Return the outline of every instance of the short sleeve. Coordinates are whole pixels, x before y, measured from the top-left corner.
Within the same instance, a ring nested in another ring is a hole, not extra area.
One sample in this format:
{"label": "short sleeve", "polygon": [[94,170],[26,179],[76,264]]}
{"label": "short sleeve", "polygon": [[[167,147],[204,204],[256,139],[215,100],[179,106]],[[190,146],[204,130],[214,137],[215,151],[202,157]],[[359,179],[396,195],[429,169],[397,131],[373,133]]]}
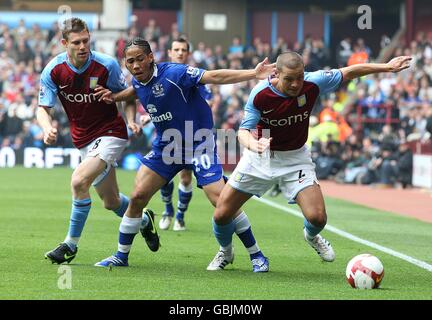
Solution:
{"label": "short sleeve", "polygon": [[54,83],[51,77],[51,68],[45,68],[42,73],[41,76],[40,80],[39,97],[39,105],[42,106],[50,107],[54,107],[56,102],[57,96],[57,87]]}
{"label": "short sleeve", "polygon": [[107,83],[107,87],[114,93],[119,92],[125,89],[127,89],[128,85],[127,86],[126,80],[121,70],[119,65],[116,61],[112,61],[108,68],[109,71]]}
{"label": "short sleeve", "polygon": [[204,74],[205,70],[198,68],[186,65],[178,64],[176,67],[180,73],[180,76],[178,85],[182,87],[187,88],[201,84],[199,82]]}
{"label": "short sleeve", "polygon": [[342,72],[338,69],[332,69],[330,70],[320,70],[313,72],[309,72],[305,74],[305,81],[309,81],[314,83],[318,86],[320,90],[320,94],[324,94],[336,91],[341,84],[343,79]]}
{"label": "short sleeve", "polygon": [[255,129],[261,117],[261,114],[259,110],[254,106],[253,102],[255,95],[251,94],[249,97],[244,110],[244,116],[242,121],[240,125],[240,128],[250,130]]}

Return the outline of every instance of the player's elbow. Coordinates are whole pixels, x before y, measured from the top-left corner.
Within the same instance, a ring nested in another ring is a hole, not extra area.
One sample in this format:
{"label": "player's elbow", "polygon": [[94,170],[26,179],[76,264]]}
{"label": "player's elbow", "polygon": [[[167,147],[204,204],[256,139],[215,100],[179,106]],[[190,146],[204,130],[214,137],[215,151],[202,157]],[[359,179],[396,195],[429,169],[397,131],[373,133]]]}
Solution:
{"label": "player's elbow", "polygon": [[358,76],[355,71],[352,67],[353,66],[349,66],[349,67],[342,68],[340,69],[342,76],[342,80],[345,81],[349,81],[354,79],[358,77]]}

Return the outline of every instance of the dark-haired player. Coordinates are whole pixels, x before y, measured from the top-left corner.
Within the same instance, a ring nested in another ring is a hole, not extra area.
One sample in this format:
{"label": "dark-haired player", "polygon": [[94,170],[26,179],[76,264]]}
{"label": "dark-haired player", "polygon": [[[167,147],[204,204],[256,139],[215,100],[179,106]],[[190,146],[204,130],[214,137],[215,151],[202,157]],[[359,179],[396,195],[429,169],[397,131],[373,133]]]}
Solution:
{"label": "dark-haired player", "polygon": [[[264,79],[274,72],[274,65],[268,65],[266,59],[251,70],[231,70],[225,69],[208,71],[176,63],[154,63],[154,57],[148,42],[141,38],[134,38],[127,45],[125,49],[126,68],[133,74],[132,86],[125,90],[116,94],[105,88],[98,88],[98,95],[107,101],[119,101],[137,97],[145,108],[156,128],[157,136],[149,153],[141,159],[142,165],[137,173],[134,190],[131,196],[130,202],[121,224],[119,241],[117,253],[96,264],[98,266],[127,266],[130,247],[136,234],[136,226],[128,225],[129,233],[122,232],[123,227],[127,222],[140,216],[142,210],[157,191],[183,169],[193,170],[198,183],[203,189],[211,203],[215,206],[224,183],[222,168],[218,158],[213,130],[212,113],[206,102],[197,89],[197,85],[209,83],[217,84],[234,83],[258,78]],[[249,252],[254,272],[268,272],[268,262],[257,245],[251,230],[249,221],[245,213],[239,210],[233,216],[236,232]],[[131,105],[125,110],[129,127],[137,132],[141,129],[135,122],[135,108]],[[230,262],[217,258],[209,265],[208,270],[221,270]],[[136,219],[136,225],[140,224]]]}
{"label": "dark-haired player", "polygon": [[[116,92],[126,89],[127,85],[116,60],[104,54],[90,50],[90,36],[88,28],[84,21],[78,18],[72,18],[64,21],[62,44],[67,50],[53,58],[43,70],[40,81],[39,106],[37,113],[37,119],[44,132],[44,142],[50,146],[57,141],[57,129],[52,126],[51,108],[55,106],[58,97],[69,119],[72,139],[74,144],[80,151],[82,161],[74,171],[71,178],[71,187],[73,196],[69,230],[65,240],[53,250],[46,253],[45,257],[56,263],[70,262],[76,256],[78,243],[91,207],[90,186],[94,186],[106,209],[111,210],[117,215],[122,217],[127,209],[129,199],[119,191],[114,167],[126,145],[128,137],[125,123],[117,109],[116,105],[98,101],[94,92],[95,85],[103,85]],[[153,229],[152,220],[147,210],[142,218],[143,228],[143,235],[147,236],[146,240],[153,251],[160,246],[157,234],[149,233],[147,229]],[[129,103],[135,104],[133,100]]]}
{"label": "dark-haired player", "polygon": [[[192,170],[184,169],[179,173],[180,181],[178,187],[178,198],[177,211],[173,227],[173,231],[182,231],[186,230],[185,221],[184,217],[187,209],[192,197]],[[172,203],[172,197],[174,189],[174,183],[172,179],[171,181],[161,188],[161,196],[165,206],[165,210],[159,222],[159,228],[163,230],[169,229],[174,216],[174,209]],[[190,53],[190,46],[187,40],[183,38],[180,38],[172,40],[170,48],[167,52],[171,62],[176,63],[187,64]],[[207,101],[211,99],[211,91],[204,85],[198,85],[197,88],[203,98]]]}

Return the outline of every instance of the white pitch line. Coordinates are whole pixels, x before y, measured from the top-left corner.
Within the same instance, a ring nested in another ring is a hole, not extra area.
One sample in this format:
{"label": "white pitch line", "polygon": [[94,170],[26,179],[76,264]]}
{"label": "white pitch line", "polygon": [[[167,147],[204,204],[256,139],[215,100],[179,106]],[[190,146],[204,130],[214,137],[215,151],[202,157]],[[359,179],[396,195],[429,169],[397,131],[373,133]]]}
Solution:
{"label": "white pitch line", "polygon": [[[344,231],[327,224],[324,229],[334,233],[348,239],[365,245],[383,252],[408,262],[424,269],[432,273],[432,265],[420,260],[416,259],[412,257],[393,250],[375,243],[363,239]],[[254,200],[261,202],[273,207],[291,214],[300,218],[303,218],[303,214],[299,211],[292,209],[286,207],[270,200],[262,198],[253,197]]]}

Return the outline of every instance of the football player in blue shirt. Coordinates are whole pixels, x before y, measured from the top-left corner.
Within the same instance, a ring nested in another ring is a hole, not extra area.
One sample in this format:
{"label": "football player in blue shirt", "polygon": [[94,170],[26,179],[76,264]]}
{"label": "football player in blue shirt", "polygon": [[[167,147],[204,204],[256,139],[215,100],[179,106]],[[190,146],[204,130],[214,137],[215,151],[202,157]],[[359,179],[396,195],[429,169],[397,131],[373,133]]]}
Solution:
{"label": "football player in blue shirt", "polygon": [[[193,170],[198,183],[203,189],[211,203],[215,206],[224,185],[223,172],[217,153],[213,127],[212,113],[206,102],[197,89],[198,84],[222,84],[233,83],[255,79],[265,79],[275,71],[275,64],[267,64],[267,59],[257,65],[255,69],[247,70],[230,70],[226,69],[207,71],[181,64],[171,63],[163,63],[155,64],[153,55],[149,43],[141,38],[134,38],[126,45],[125,52],[126,66],[133,76],[132,86],[125,90],[115,94],[107,89],[99,87],[96,89],[99,99],[110,102],[126,100],[136,96],[148,112],[157,132],[151,151],[140,160],[143,164],[137,173],[134,190],[131,196],[129,205],[120,225],[118,249],[117,253],[95,264],[97,266],[128,266],[128,258],[133,240],[140,228],[142,211],[154,194],[184,168]],[[255,241],[248,218],[243,211],[239,210],[233,216],[233,223],[236,232],[248,251],[253,265],[253,270],[259,272],[268,271],[268,262]],[[125,111],[129,128],[135,133],[140,132],[140,126],[135,122],[136,108],[130,105]],[[208,265],[208,270],[222,270],[230,262],[221,256]],[[221,243],[221,252],[226,249]],[[222,232],[216,225],[216,232]]]}
{"label": "football player in blue shirt", "polygon": [[[177,211],[173,227],[173,231],[182,231],[186,230],[184,216],[192,197],[192,170],[184,169],[180,173],[180,181],[178,187],[178,198]],[[165,205],[165,210],[159,223],[159,228],[162,230],[166,230],[170,227],[174,214],[174,209],[172,203],[172,197],[174,189],[174,183],[172,179],[171,181],[161,188],[161,198]],[[190,53],[190,46],[187,40],[183,38],[180,38],[172,40],[170,48],[167,52],[171,62],[183,64],[187,64]],[[212,94],[209,88],[204,85],[199,85],[197,88],[204,99],[208,101],[212,98]]]}

